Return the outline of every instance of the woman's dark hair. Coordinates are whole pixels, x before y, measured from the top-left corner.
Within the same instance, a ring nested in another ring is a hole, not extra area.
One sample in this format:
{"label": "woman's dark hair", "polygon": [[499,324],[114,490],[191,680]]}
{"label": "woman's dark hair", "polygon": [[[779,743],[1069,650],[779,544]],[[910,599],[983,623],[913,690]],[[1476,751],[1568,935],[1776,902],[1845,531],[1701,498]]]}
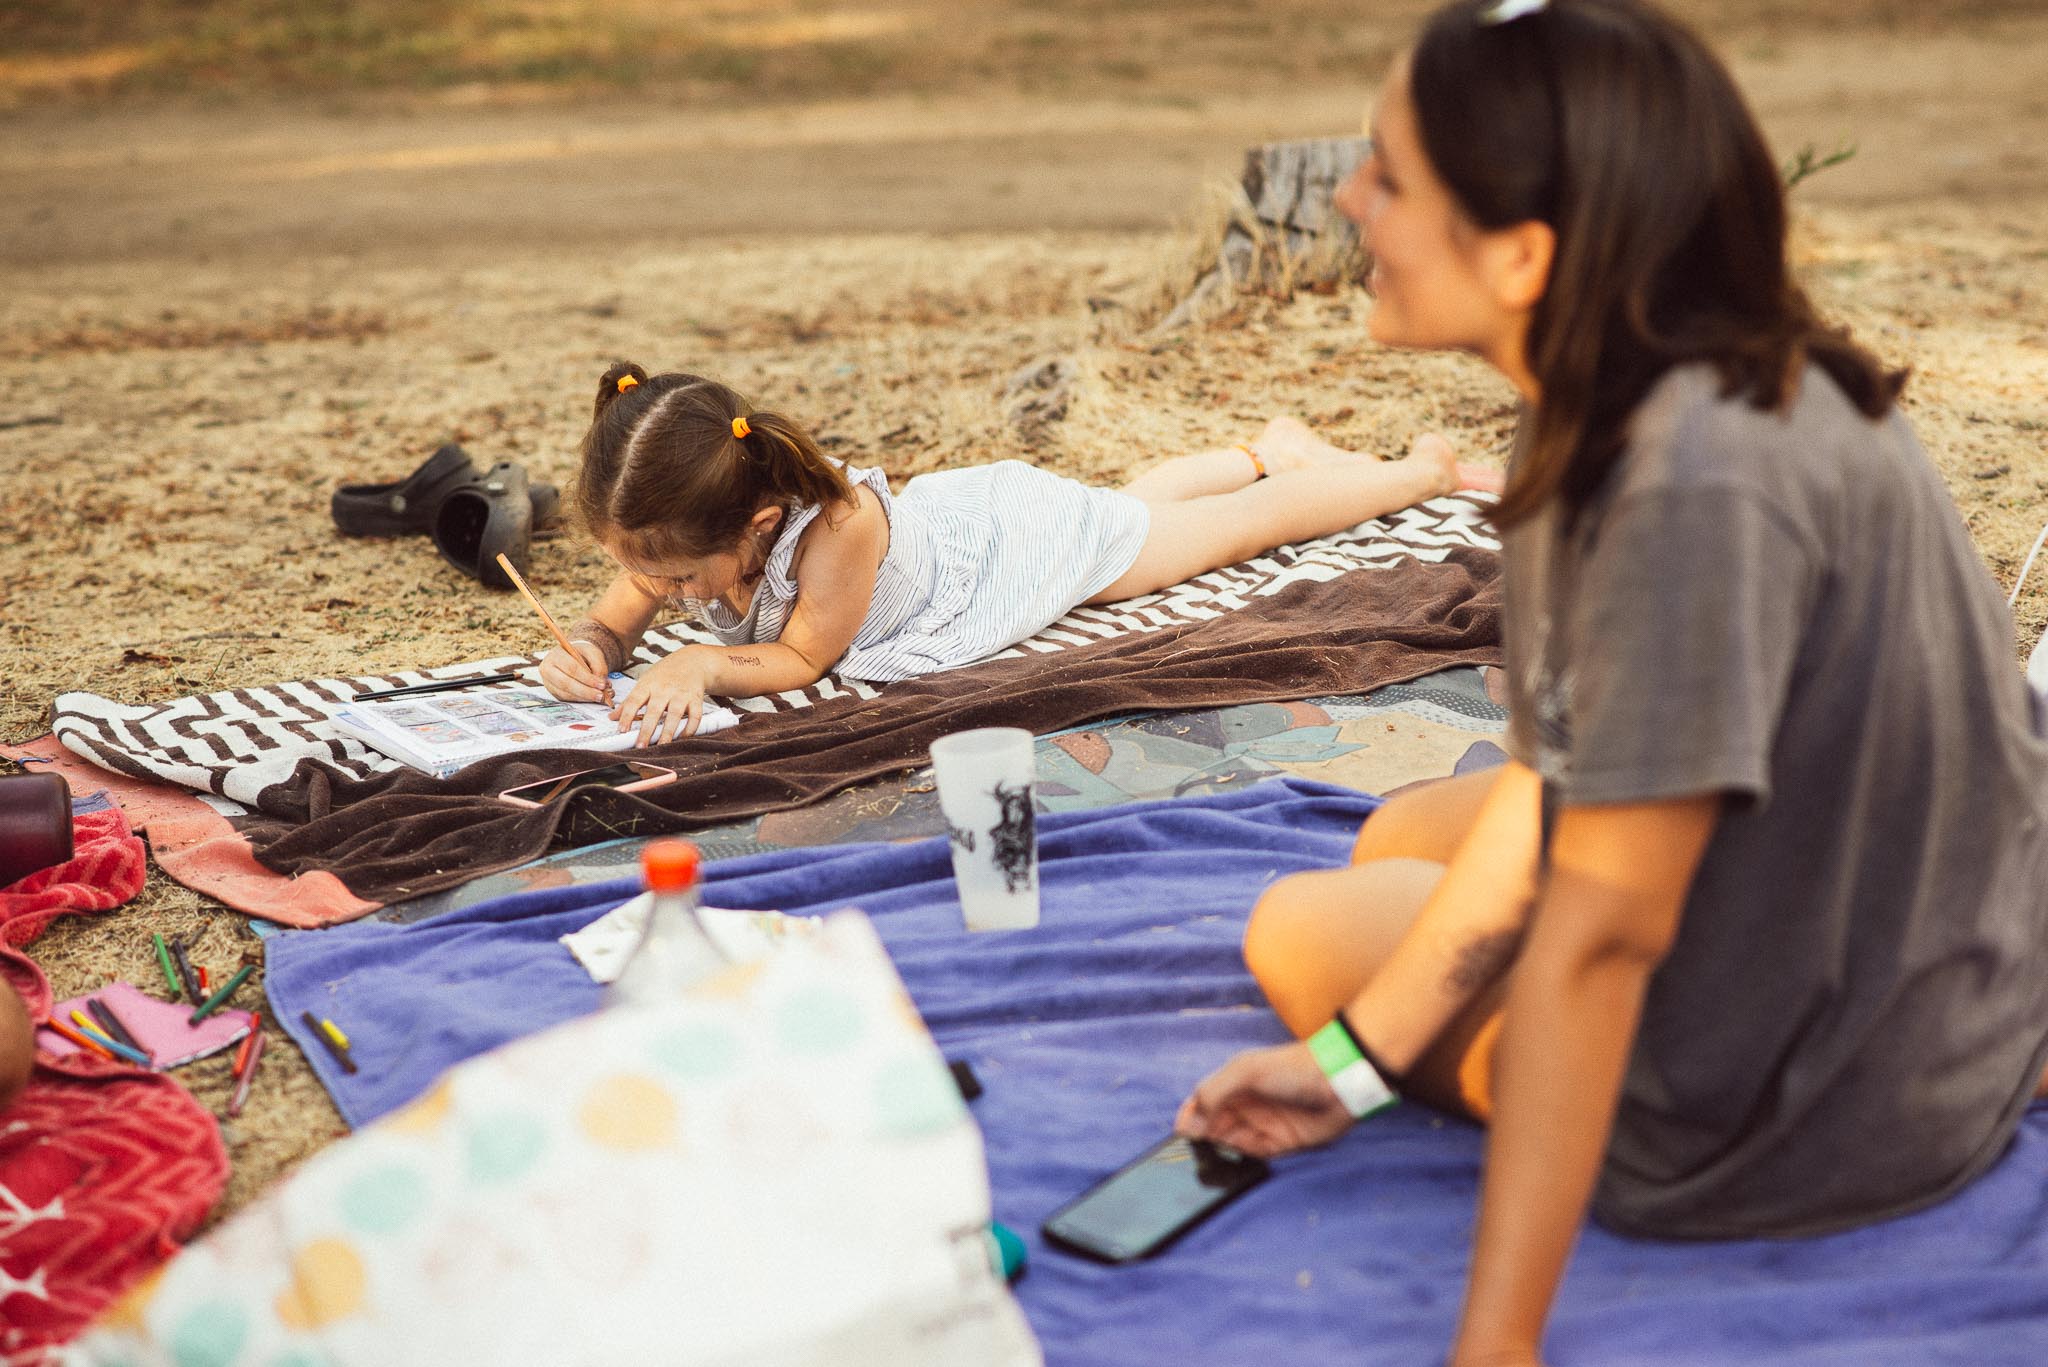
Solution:
{"label": "woman's dark hair", "polygon": [[[593,420],[584,440],[576,496],[581,519],[600,540],[621,538],[638,554],[654,559],[695,558],[731,551],[742,539],[752,516],[764,506],[823,505],[829,519],[835,507],[853,507],[854,495],[842,471],[794,420],[778,413],[753,410],[741,394],[715,381],[677,372],[650,376],[639,366],[621,362],[606,370],[598,383]],[[735,436],[735,419],[745,418],[746,435]]]}
{"label": "woman's dark hair", "polygon": [[1788,269],[1786,193],[1777,167],[1730,74],[1698,36],[1645,0],[1556,0],[1501,22],[1498,0],[1459,0],[1432,15],[1410,59],[1411,92],[1425,154],[1468,217],[1487,230],[1538,219],[1555,230],[1556,252],[1547,291],[1535,309],[1528,337],[1528,363],[1542,390],[1532,435],[1493,520],[1507,528],[1560,496],[1568,517],[1584,506],[1624,451],[1629,416],[1663,374],[1678,363],[1709,361],[1720,373],[1723,392],[1770,411],[1786,403],[1805,359],[1823,368],[1860,411],[1874,420],[1889,410],[1906,380],[1821,320]]}

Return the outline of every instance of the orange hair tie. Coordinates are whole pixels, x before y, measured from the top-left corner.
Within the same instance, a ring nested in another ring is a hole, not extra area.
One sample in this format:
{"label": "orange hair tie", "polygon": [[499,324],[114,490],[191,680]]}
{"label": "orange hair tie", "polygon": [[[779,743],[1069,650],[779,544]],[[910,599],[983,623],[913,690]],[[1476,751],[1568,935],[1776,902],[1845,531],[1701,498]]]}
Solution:
{"label": "orange hair tie", "polygon": [[635,377],[629,374],[621,376],[616,383],[616,392],[622,394],[632,387],[637,385],[641,382]]}
{"label": "orange hair tie", "polygon": [[752,430],[745,416],[737,416],[731,422],[732,433],[735,439],[744,440]]}

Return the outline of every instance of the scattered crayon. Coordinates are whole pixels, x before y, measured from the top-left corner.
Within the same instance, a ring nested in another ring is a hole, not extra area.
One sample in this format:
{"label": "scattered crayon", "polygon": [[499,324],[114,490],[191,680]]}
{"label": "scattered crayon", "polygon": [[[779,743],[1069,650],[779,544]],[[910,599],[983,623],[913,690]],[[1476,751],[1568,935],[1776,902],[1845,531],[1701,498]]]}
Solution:
{"label": "scattered crayon", "polygon": [[104,1032],[118,1041],[140,1052],[148,1053],[133,1034],[107,1004],[97,998],[87,998],[84,1007],[99,1023]]}
{"label": "scattered crayon", "polygon": [[175,973],[168,949],[161,933],[153,933],[152,938],[168,987],[174,998],[182,995],[179,982]]}
{"label": "scattered crayon", "polygon": [[182,986],[182,995],[195,1005],[203,998],[200,990],[182,939],[170,942],[170,952],[177,967],[179,980]]}
{"label": "scattered crayon", "polygon": [[334,1034],[327,1033],[335,1029],[330,1022],[315,1018],[310,1011],[302,1010],[301,1017],[308,1030],[322,1043],[348,1074],[354,1075],[359,1069],[351,1056],[348,1046],[339,1043]]}
{"label": "scattered crayon", "polygon": [[79,1032],[52,1015],[44,1023],[48,1028],[90,1052],[111,1059],[116,1057],[112,1051]]}
{"label": "scattered crayon", "polygon": [[227,1114],[231,1117],[239,1116],[248,1097],[264,1046],[261,1034],[252,1032],[247,1047],[248,1051],[246,1061],[239,1070],[236,1083],[227,1106]]}
{"label": "scattered crayon", "polygon": [[131,1049],[91,1029],[81,1030],[75,1029],[52,1016],[44,1022],[58,1034],[86,1048],[95,1050],[108,1057],[118,1060],[124,1059],[145,1067],[151,1066],[151,1060],[139,1051]]}
{"label": "scattered crayon", "polygon": [[337,1044],[344,1049],[352,1048],[349,1037],[336,1025],[329,1018],[321,1018],[320,1025],[323,1031]]}
{"label": "scattered crayon", "polygon": [[187,1024],[196,1025],[224,1004],[254,971],[254,965],[244,965],[227,981],[192,1012]]}
{"label": "scattered crayon", "polygon": [[210,976],[207,968],[203,965],[196,968],[200,992],[203,994],[211,992],[210,981]]}
{"label": "scattered crayon", "polygon": [[243,1072],[257,1036],[261,1033],[261,1010],[252,1012],[249,1032],[244,1038],[237,1050],[233,1063],[233,1073],[238,1079]]}

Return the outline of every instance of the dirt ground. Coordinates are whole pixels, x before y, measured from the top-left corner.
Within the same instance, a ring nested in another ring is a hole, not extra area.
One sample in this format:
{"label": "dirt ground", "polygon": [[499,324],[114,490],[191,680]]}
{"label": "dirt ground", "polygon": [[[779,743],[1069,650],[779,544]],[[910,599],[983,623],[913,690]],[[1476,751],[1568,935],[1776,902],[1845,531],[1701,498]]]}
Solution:
{"label": "dirt ground", "polygon": [[[544,644],[524,604],[462,578],[423,541],[344,541],[326,513],[336,483],[399,477],[448,439],[566,486],[597,373],[615,357],[712,373],[811,422],[834,451],[910,474],[1016,454],[1069,474],[1114,481],[1156,456],[1246,439],[1269,414],[1292,411],[1348,445],[1390,452],[1431,428],[1497,462],[1512,420],[1509,391],[1475,362],[1387,353],[1364,340],[1365,296],[1244,297],[1212,320],[1164,335],[1137,326],[1194,257],[1201,224],[1250,143],[1350,131],[1417,5],[1232,7],[1247,52],[1320,43],[1324,60],[1232,67],[1232,47],[1155,45],[1117,78],[1059,77],[1069,48],[1050,42],[1039,80],[848,83],[746,101],[513,83],[298,99],[271,89],[224,98],[53,96],[5,60],[0,67],[0,375],[0,740],[40,735],[55,694],[80,687],[135,701],[289,677],[431,665]],[[1706,0],[1682,6],[1727,52],[1781,153],[1854,143],[1857,155],[1796,190],[1800,267],[1825,307],[1890,359],[1914,367],[1907,408],[1996,575],[2009,586],[2048,509],[2048,13],[2028,5]],[[154,973],[148,933],[203,931],[198,958],[225,966],[257,946],[241,919],[152,871],[143,896],[122,911],[60,922],[32,947],[60,995]],[[222,1212],[237,1208],[342,1129],[302,1061],[278,1048],[243,1118],[224,1124],[237,1170]],[[1035,438],[1006,426],[998,394],[1017,367],[1055,354],[1076,360],[1083,380],[1071,415]],[[533,578],[572,615],[606,579],[598,554],[571,536],[536,548]],[[2022,642],[2048,626],[2048,572],[2037,572],[2018,606]],[[225,1102],[224,1061],[181,1072],[204,1104]],[[1059,27],[1074,7],[996,4],[990,12]]]}

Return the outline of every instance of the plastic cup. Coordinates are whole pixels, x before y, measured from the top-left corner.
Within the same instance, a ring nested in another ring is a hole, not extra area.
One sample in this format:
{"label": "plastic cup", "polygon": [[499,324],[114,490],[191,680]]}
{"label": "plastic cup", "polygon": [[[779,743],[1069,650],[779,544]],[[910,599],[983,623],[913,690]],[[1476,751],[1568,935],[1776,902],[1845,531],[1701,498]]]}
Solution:
{"label": "plastic cup", "polygon": [[1032,732],[1018,728],[985,728],[951,734],[933,743],[931,753],[941,809],[948,824],[954,870],[966,928],[971,931],[1031,928],[1039,923],[1035,805],[1035,752]]}

